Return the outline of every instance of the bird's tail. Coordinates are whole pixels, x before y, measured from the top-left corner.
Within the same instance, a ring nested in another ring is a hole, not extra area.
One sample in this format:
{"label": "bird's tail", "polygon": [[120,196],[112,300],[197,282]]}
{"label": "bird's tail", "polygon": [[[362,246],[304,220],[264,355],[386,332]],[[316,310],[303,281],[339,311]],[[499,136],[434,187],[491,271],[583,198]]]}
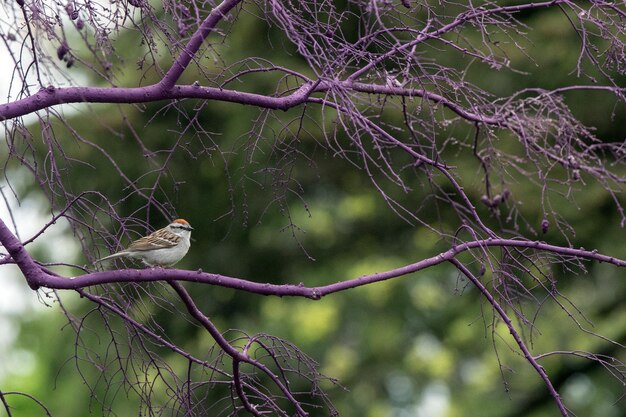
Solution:
{"label": "bird's tail", "polygon": [[126,252],[119,252],[112,254],[102,258],[95,261],[94,264],[98,264],[108,260],[114,259],[126,256]]}

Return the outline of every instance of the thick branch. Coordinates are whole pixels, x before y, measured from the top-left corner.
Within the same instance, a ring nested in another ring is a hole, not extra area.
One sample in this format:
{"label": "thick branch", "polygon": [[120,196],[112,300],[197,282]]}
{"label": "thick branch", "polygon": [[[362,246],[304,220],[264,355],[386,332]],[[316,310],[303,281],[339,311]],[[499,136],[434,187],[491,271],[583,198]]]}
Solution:
{"label": "thick branch", "polygon": [[510,247],[550,252],[561,255],[609,263],[621,267],[626,267],[626,261],[593,251],[558,246],[536,241],[526,241],[510,239],[492,238],[459,244],[435,256],[398,268],[318,287],[306,287],[302,285],[280,285],[254,282],[238,278],[204,272],[200,270],[195,271],[157,268],[140,270],[128,269],[89,273],[81,276],[70,278],[54,275],[44,270],[37,265],[6,225],[0,219],[0,241],[7,249],[24,274],[30,286],[34,288],[43,287],[54,289],[78,289],[95,285],[120,282],[190,281],[226,287],[263,295],[296,296],[317,299],[327,295],[345,290],[410,274],[451,260],[461,253],[475,248],[498,247]]}
{"label": "thick branch", "polygon": [[169,71],[164,77],[159,84],[164,92],[169,91],[175,84],[196,54],[208,36],[227,13],[243,0],[224,0],[220,5],[214,8],[191,38],[180,55],[173,64]]}
{"label": "thick branch", "polygon": [[64,103],[145,103],[164,100],[193,98],[200,99],[218,100],[262,107],[264,108],[285,110],[305,102],[312,90],[314,84],[308,83],[303,85],[291,95],[283,97],[274,97],[217,88],[192,85],[177,85],[167,89],[158,84],[144,87],[128,88],[71,87],[67,88],[60,88],[48,87],[29,97],[9,103],[0,105],[0,121],[14,118],[35,112],[56,105]]}
{"label": "thick branch", "polygon": [[40,266],[36,264],[34,260],[26,250],[22,244],[1,219],[0,222],[0,241],[9,254],[21,270],[29,286],[35,290],[42,286],[42,283],[52,276],[43,271]]}

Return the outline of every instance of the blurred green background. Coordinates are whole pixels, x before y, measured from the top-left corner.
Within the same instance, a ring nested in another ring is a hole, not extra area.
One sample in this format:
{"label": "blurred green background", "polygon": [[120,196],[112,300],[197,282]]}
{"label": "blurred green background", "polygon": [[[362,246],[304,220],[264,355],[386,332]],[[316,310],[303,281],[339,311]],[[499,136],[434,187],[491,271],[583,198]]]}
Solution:
{"label": "blurred green background", "polygon": [[[168,169],[155,196],[170,203],[174,213],[189,220],[195,229],[191,251],[178,266],[263,282],[320,285],[394,268],[437,254],[448,246],[424,227],[410,225],[393,213],[374,188],[364,171],[336,155],[323,144],[322,129],[332,130],[332,123],[321,119],[319,107],[298,108],[285,112],[268,112],[235,104],[189,100],[172,105],[159,102],[138,106],[80,105],[67,122],[75,132],[109,153],[128,177],[145,187],[156,181],[156,168],[167,162]],[[498,417],[559,415],[552,399],[480,294],[446,264],[412,275],[328,296],[320,301],[258,296],[219,287],[185,284],[203,310],[221,330],[238,329],[248,334],[267,333],[289,340],[318,362],[322,373],[339,380],[341,386],[324,384],[340,415],[372,417],[397,416]],[[57,416],[138,415],[136,394],[121,383],[111,341],[92,304],[70,293],[60,293],[63,303],[84,329],[80,347],[76,352],[76,335],[56,302],[47,310],[14,318],[19,335],[12,348],[30,366],[9,365],[0,382],[3,391],[24,391],[38,398]],[[467,70],[466,79],[501,97],[528,86],[551,88],[578,82],[573,75],[581,41],[559,9],[550,9],[519,16],[531,28],[524,48],[533,61],[510,45],[506,46],[512,66],[528,74],[490,70],[445,49],[436,52],[438,62]],[[584,327],[626,345],[625,272],[607,265],[589,264],[587,274],[559,267],[552,270],[565,304]],[[599,364],[570,356],[547,358],[543,363],[569,408],[579,416],[624,417],[623,384]],[[626,242],[613,201],[594,181],[586,181],[575,193],[576,204],[555,196],[553,204],[577,232],[572,240],[579,245],[624,258]],[[535,321],[534,333],[522,325],[524,336],[535,354],[554,350],[593,351],[626,360],[624,349],[580,330],[563,308],[536,290],[537,299],[519,297],[519,308]],[[71,139],[73,134],[60,124],[54,128],[68,157],[88,161],[89,165],[69,162],[65,180],[74,193],[91,189],[105,194],[121,216],[148,217],[144,199],[130,193],[112,173],[112,165],[94,146]],[[241,13],[224,43],[213,46],[224,63],[259,55],[271,61],[312,75],[276,26],[270,28],[251,14]],[[592,92],[566,95],[568,106],[582,122],[595,126],[602,141],[620,141],[626,128],[623,105],[616,106],[611,96]],[[143,305],[174,342],[200,355],[212,347],[211,338],[181,315],[144,300]],[[418,178],[410,195],[388,189],[400,202],[418,211],[421,219],[452,233],[459,224],[449,207],[433,202],[427,181]],[[467,147],[454,145],[446,152],[472,201],[479,202],[484,188],[478,164]],[[542,217],[538,202],[540,189],[519,174],[507,181],[520,214],[537,230]],[[234,88],[262,93],[273,93],[277,78],[262,74],[249,76]],[[62,254],[42,246],[35,254],[41,261],[88,263],[80,253]],[[15,416],[45,415],[32,400],[10,396]],[[120,85],[137,85],[142,74],[134,61],[121,62]],[[131,56],[138,43],[135,33],[123,33],[115,45],[121,56]],[[472,143],[472,128],[461,123],[440,134],[454,135],[460,143]],[[187,365],[172,353],[154,348],[182,373]],[[162,227],[168,220],[152,207],[149,220],[154,228]],[[550,243],[567,244],[554,227],[542,239]],[[20,186],[23,199],[37,198],[33,183]],[[163,293],[162,298],[175,304],[173,296],[156,284],[144,289]],[[220,60],[206,59],[206,72],[219,71]],[[101,256],[111,250],[101,240],[97,248]],[[185,83],[199,78],[193,71],[184,74]],[[480,211],[494,226],[498,225],[483,206]],[[118,320],[110,319],[117,332],[125,332]],[[515,144],[502,144],[508,151],[516,151]],[[383,115],[391,121],[399,115],[388,112]],[[194,128],[181,134],[194,117]],[[148,231],[139,227],[132,231],[138,235]],[[467,29],[465,37],[481,36]],[[304,131],[298,122],[304,110]],[[211,134],[196,133],[199,125]],[[263,131],[255,131],[267,116]],[[139,147],[135,133],[148,149]],[[112,234],[120,226],[109,223]],[[41,204],[42,217],[50,210]],[[87,359],[107,366],[94,367]]]}

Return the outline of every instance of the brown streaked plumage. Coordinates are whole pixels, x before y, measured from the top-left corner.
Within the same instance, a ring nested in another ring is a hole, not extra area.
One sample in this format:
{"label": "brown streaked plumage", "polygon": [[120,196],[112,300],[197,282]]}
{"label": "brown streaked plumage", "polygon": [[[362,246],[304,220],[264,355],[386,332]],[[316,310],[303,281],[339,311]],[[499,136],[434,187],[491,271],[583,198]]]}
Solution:
{"label": "brown streaked plumage", "polygon": [[190,234],[193,229],[189,223],[183,219],[176,219],[166,227],[156,231],[131,243],[128,248],[100,259],[96,263],[112,259],[123,257],[128,257],[142,260],[147,266],[172,266],[185,256],[190,246]]}

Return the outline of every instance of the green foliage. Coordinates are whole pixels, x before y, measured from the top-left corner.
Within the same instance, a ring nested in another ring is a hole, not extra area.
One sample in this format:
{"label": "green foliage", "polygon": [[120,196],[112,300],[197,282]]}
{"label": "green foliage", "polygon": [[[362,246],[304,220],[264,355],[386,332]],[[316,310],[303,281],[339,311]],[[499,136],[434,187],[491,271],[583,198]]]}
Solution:
{"label": "green foliage", "polygon": [[[191,252],[177,267],[207,271],[263,282],[320,285],[398,267],[438,253],[446,246],[425,228],[411,226],[394,214],[376,191],[365,173],[324,146],[319,127],[325,125],[317,108],[268,113],[240,105],[191,100],[177,103],[151,103],[139,107],[96,105],[89,114],[82,106],[71,120],[72,128],[93,145],[63,138],[61,146],[67,156],[90,164],[72,163],[66,179],[75,192],[94,190],[106,195],[121,216],[145,216],[154,228],[163,226],[168,220],[136,193],[128,197],[128,183],[121,183],[110,160],[139,188],[153,192],[158,201],[168,201],[170,213],[187,218],[195,228]],[[541,382],[519,354],[506,330],[477,291],[448,266],[440,266],[417,274],[333,295],[318,301],[257,296],[218,287],[186,284],[199,305],[221,330],[240,329],[247,333],[268,333],[291,341],[316,360],[325,374],[338,379],[347,390],[329,383],[327,387],[341,414],[375,417],[402,415],[491,416],[551,416],[556,414]],[[90,331],[80,333],[86,350],[76,349],[76,334],[56,309],[22,321],[19,348],[36,355],[32,373],[3,381],[4,386],[33,393],[59,415],[102,415],[109,406],[119,415],[135,415],[136,399],[114,374],[108,391],[92,361],[105,368],[120,366],[111,362],[111,340],[104,323],[95,318],[90,323],[90,302],[62,294],[76,318],[86,316]],[[589,273],[578,278],[568,271],[544,267],[556,276],[562,296],[557,297],[585,327],[626,344],[626,307],[621,305],[626,291],[618,270],[602,265],[590,265]],[[501,95],[520,89],[522,82],[548,87],[560,85],[574,64],[579,41],[558,11],[528,16],[528,23],[537,28],[530,41],[547,69],[528,79],[502,69],[489,78],[479,76],[485,70],[474,64],[467,76]],[[545,365],[578,415],[618,416],[620,406],[606,407],[620,397],[619,386],[597,365],[587,365],[586,360],[551,358]],[[610,199],[591,181],[576,195],[577,206],[555,196],[555,209],[577,227],[576,244],[618,254],[626,250],[615,246],[622,234]],[[554,303],[537,304],[531,294],[519,294],[519,307],[536,320],[524,333],[538,351],[550,351],[564,345],[576,350],[611,349],[603,340],[580,333],[563,309]],[[244,12],[236,29],[218,49],[226,63],[260,53],[293,67],[299,61],[288,41]],[[152,315],[172,339],[198,355],[211,351],[214,342],[182,316],[145,300],[136,307]],[[460,177],[477,178],[465,189],[476,202],[484,192],[479,163],[471,155],[472,130],[457,126],[446,133],[459,140],[447,149]],[[449,208],[424,199],[428,191],[418,182],[410,195],[389,187],[394,198],[410,207],[420,207],[422,217],[453,234],[458,225]],[[607,117],[607,109],[601,104],[589,111],[574,99],[573,110],[585,120],[597,125],[604,138],[616,137],[623,126]],[[539,193],[522,175],[505,173],[513,196]],[[512,210],[540,233],[541,208],[528,205]],[[10,399],[16,415],[43,415],[30,400]],[[270,93],[276,84],[271,76],[251,75],[255,92]],[[177,372],[185,373],[186,362],[172,352],[161,352]],[[180,134],[192,120],[214,134]],[[526,57],[511,51],[511,65],[534,73],[533,64],[520,68]],[[562,236],[552,228],[544,240],[563,245]],[[503,135],[501,149],[513,152],[519,146]],[[133,63],[129,63],[124,82],[134,86]],[[255,131],[259,117],[269,117],[263,133]],[[123,238],[126,242],[148,230],[138,229]],[[301,131],[296,118],[304,111],[307,117]],[[506,222],[508,213],[502,212],[490,220]],[[98,249],[102,255],[109,249],[100,240]],[[110,219],[111,231],[117,235],[118,225]],[[147,149],[142,149],[134,137],[140,137]],[[112,159],[104,158],[96,147],[103,149]],[[584,311],[592,326],[572,305]],[[496,275],[485,281],[497,286]],[[207,58],[207,72],[215,70]],[[620,107],[617,120],[625,120]],[[157,170],[167,162],[167,171]]]}

